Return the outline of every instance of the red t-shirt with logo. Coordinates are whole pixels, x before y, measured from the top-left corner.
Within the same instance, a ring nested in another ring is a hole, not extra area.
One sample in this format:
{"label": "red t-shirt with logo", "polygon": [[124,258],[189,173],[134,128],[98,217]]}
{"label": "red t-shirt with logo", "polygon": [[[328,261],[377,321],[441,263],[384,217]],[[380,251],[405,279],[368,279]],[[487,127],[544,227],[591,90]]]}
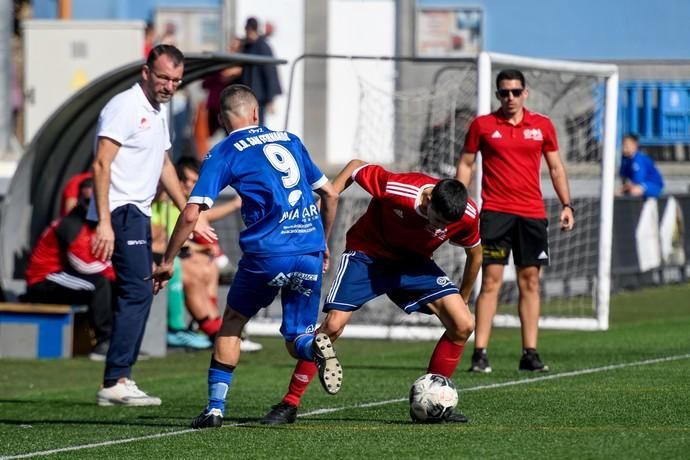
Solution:
{"label": "red t-shirt with logo", "polygon": [[352,176],[355,181],[372,196],[367,211],[348,231],[346,238],[346,249],[360,251],[372,257],[396,260],[404,260],[415,257],[431,258],[434,251],[448,239],[453,244],[465,247],[473,247],[480,243],[477,205],[469,197],[464,215],[460,220],[452,223],[444,229],[438,229],[432,226],[426,217],[418,211],[422,201],[422,193],[426,188],[433,187],[440,179],[419,173],[392,173],[377,165],[367,164],[357,169]]}
{"label": "red t-shirt with logo", "polygon": [[546,211],[541,191],[540,174],[542,154],[559,150],[554,126],[548,117],[524,110],[524,116],[520,123],[513,125],[497,111],[474,119],[466,136],[463,152],[473,153],[482,152],[482,209],[509,213],[531,218],[546,218]]}

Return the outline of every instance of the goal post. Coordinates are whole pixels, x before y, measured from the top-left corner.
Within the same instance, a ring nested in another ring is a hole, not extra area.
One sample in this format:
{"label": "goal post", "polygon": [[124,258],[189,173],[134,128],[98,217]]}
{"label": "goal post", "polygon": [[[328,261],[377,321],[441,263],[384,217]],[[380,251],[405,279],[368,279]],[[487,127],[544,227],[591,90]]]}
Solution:
{"label": "goal post", "polygon": [[[456,165],[471,119],[499,107],[494,95],[496,74],[503,68],[517,68],[525,74],[529,91],[526,108],[550,116],[556,129],[561,153],[570,181],[572,199],[576,210],[573,232],[561,233],[557,222],[561,208],[544,167],[541,176],[549,222],[550,266],[544,268],[541,275],[542,311],[539,327],[581,330],[604,330],[608,328],[617,129],[618,85],[617,66],[609,64],[531,58],[497,53],[483,52],[451,59],[317,55],[298,59],[302,66],[306,58],[327,60],[330,73],[340,76],[348,75],[352,82],[337,87],[337,98],[328,100],[328,117],[333,119],[341,149],[349,154],[337,156],[339,164],[321,165],[333,169],[344,164],[354,156],[379,163],[394,171],[420,171],[439,177],[454,177]],[[383,296],[367,304],[353,316],[343,336],[418,340],[438,338],[443,325],[433,316],[421,314],[406,315]],[[370,196],[353,185],[341,197],[330,243],[331,269],[324,277],[322,300],[326,295],[345,243],[346,231],[366,209]],[[520,326],[517,310],[518,298],[514,266],[506,268],[495,322],[496,326]],[[460,282],[465,262],[464,249],[444,243],[434,254],[434,259],[455,282]],[[277,301],[248,324],[248,331],[258,335],[276,333],[280,318],[280,307]],[[473,181],[473,196],[478,200],[481,190],[481,151]],[[347,117],[346,123],[338,124],[337,116]],[[342,97],[345,86],[354,93]],[[353,127],[351,131],[342,129],[345,125]]]}
{"label": "goal post", "polygon": [[[615,176],[618,102],[618,71],[616,65],[606,64],[534,58],[497,53],[481,52],[478,58],[478,114],[485,114],[491,112],[491,102],[495,76],[499,69],[511,67],[519,69],[526,73],[556,73],[570,77],[581,76],[594,79],[593,90],[603,90],[604,97],[600,99],[594,98],[595,102],[604,106],[594,108],[592,117],[603,117],[600,121],[594,120],[595,126],[601,126],[602,133],[594,133],[594,138],[601,136],[595,147],[599,150],[600,184],[598,194],[599,200],[584,206],[593,205],[599,207],[597,257],[597,263],[592,296],[592,315],[557,316],[546,313],[540,317],[540,327],[559,329],[606,330],[609,325],[609,307],[611,283],[610,273],[611,267],[613,228],[613,211]],[[494,325],[519,327],[520,323],[519,318],[514,314],[501,312],[494,318]],[[479,164],[475,178],[477,198],[481,191],[481,155],[477,155]],[[571,186],[571,191],[575,200],[584,192]],[[540,82],[531,82],[528,74],[527,87],[531,89]],[[547,116],[551,116],[547,107],[538,107],[536,111],[543,111]],[[534,109],[529,98],[526,104],[530,109]],[[563,143],[561,143],[561,155],[566,154]],[[580,224],[578,220],[580,212],[575,215],[576,226]],[[563,141],[562,133],[558,132],[559,141]],[[563,89],[563,98],[567,97]],[[550,221],[554,221],[552,214]]]}

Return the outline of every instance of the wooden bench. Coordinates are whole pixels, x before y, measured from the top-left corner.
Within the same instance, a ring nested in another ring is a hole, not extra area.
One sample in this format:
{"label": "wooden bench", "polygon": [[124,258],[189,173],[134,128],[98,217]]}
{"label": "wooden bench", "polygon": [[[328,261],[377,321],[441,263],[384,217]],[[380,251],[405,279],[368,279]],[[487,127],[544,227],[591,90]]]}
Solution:
{"label": "wooden bench", "polygon": [[[89,347],[88,324],[85,317],[86,307],[65,305],[17,303],[0,303],[0,358],[6,357],[19,358],[63,358],[72,357],[76,349],[83,353],[85,347]],[[85,333],[84,327],[85,323],[87,328]]]}

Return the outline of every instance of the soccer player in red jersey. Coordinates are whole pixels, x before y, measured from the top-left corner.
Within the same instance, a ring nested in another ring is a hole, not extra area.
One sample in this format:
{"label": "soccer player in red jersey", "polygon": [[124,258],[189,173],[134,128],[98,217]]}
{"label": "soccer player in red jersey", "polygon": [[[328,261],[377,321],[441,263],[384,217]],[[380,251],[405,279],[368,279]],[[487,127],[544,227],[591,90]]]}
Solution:
{"label": "soccer player in red jersey", "polygon": [[525,371],[548,371],[548,366],[543,364],[537,352],[538,323],[540,312],[539,281],[540,267],[549,263],[547,216],[540,186],[540,174],[542,155],[546,161],[553,186],[563,206],[560,216],[561,229],[567,231],[573,229],[574,221],[567,176],[559,154],[555,128],[548,117],[527,110],[523,105],[528,96],[524,75],[518,70],[502,70],[496,78],[496,96],[502,105],[496,112],[474,118],[467,133],[463,150],[457,165],[457,178],[468,187],[477,152],[482,153],[482,201],[480,230],[483,249],[483,265],[481,290],[476,305],[476,322],[475,345],[470,371],[487,373],[491,371],[486,353],[503,277],[503,271],[512,250],[517,272],[523,353],[518,367]]}
{"label": "soccer player in red jersey", "polygon": [[[446,329],[432,353],[427,372],[451,377],[459,362],[466,341],[473,331],[474,321],[467,305],[482,259],[477,206],[468,196],[466,186],[454,179],[439,179],[420,173],[391,173],[380,166],[352,159],[332,182],[339,194],[355,181],[372,196],[367,210],[347,232],[346,246],[324,306],[327,315],[319,330],[335,340],[340,336],[353,313],[368,301],[384,294],[406,313],[417,312],[436,315]],[[264,424],[294,423],[301,397],[317,371],[313,362],[299,361],[292,376],[288,393],[263,419]],[[459,289],[431,258],[434,251],[447,240],[466,249],[467,260]],[[446,422],[466,422],[468,418],[456,411],[445,418]]]}

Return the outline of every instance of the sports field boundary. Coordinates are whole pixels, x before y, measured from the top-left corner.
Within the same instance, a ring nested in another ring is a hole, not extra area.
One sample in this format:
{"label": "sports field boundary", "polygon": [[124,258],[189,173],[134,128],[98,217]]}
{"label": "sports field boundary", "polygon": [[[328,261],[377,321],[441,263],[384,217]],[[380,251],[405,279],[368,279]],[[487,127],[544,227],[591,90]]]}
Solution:
{"label": "sports field boundary", "polygon": [[[536,383],[553,380],[611,371],[630,367],[651,365],[681,360],[690,359],[690,353],[625,363],[615,364],[593,368],[589,368],[553,374],[543,375],[504,382],[495,383],[458,389],[462,393]],[[0,460],[5,460],[27,458],[39,456],[46,456],[61,453],[116,445],[162,438],[172,436],[205,431],[206,430],[186,429],[153,434],[81,445],[53,449],[9,456],[1,456]],[[301,418],[338,412],[347,410],[377,407],[407,401],[407,397],[351,405],[318,409],[297,415]],[[235,423],[225,424],[222,428],[230,428],[239,426],[248,425],[255,422]]]}

